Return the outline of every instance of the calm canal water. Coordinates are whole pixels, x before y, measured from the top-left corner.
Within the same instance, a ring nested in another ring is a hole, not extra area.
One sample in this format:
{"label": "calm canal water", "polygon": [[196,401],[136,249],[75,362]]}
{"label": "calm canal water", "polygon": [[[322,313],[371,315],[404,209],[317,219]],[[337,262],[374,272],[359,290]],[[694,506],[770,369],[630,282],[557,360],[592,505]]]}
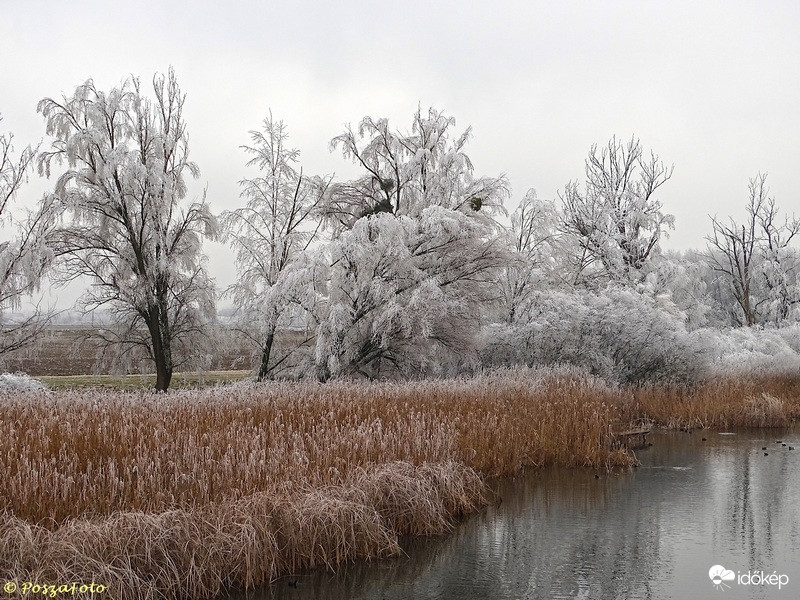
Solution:
{"label": "calm canal water", "polygon": [[[408,557],[343,567],[336,574],[320,571],[282,579],[246,598],[257,600],[298,599],[492,599],[603,599],[772,598],[781,599],[800,598],[800,430],[738,431],[729,435],[712,432],[651,434],[652,447],[636,452],[643,465],[628,473],[599,476],[587,471],[539,471],[496,485],[503,502],[467,520],[447,537],[412,541],[404,545]],[[718,587],[708,573],[717,564],[725,568],[716,573]],[[768,581],[759,582],[761,571]]]}

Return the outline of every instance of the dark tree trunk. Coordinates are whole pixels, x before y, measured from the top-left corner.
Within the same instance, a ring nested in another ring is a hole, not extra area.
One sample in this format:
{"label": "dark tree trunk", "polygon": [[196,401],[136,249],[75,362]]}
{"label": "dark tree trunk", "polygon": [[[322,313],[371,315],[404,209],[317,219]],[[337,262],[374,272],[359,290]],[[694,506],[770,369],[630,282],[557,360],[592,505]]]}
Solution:
{"label": "dark tree trunk", "polygon": [[257,379],[259,381],[263,381],[269,372],[269,361],[274,339],[274,327],[270,327],[266,335],[262,346],[261,361]]}
{"label": "dark tree trunk", "polygon": [[167,391],[171,382],[172,372],[172,368],[168,366],[162,355],[160,361],[158,355],[156,362],[156,382],[155,387],[156,391]]}
{"label": "dark tree trunk", "polygon": [[751,300],[749,283],[744,283],[741,287],[741,293],[735,296],[743,311],[745,323],[749,328],[756,324],[757,317],[755,308],[754,308]]}
{"label": "dark tree trunk", "polygon": [[147,324],[151,339],[152,349],[152,357],[155,363],[156,371],[156,382],[155,387],[156,391],[167,391],[171,382],[173,371],[173,365],[170,340],[165,338],[164,333],[168,333],[168,328],[160,321],[158,308],[151,307],[147,320]]}

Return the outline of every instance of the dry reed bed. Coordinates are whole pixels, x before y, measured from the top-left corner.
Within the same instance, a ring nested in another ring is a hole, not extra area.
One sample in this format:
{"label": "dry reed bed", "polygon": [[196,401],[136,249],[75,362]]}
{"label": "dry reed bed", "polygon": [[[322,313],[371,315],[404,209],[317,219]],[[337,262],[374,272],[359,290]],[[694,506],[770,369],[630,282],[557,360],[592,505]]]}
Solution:
{"label": "dry reed bed", "polygon": [[701,428],[780,427],[787,426],[800,417],[800,375],[764,375],[742,377],[714,377],[703,381],[692,387],[644,387],[628,390],[628,399],[622,403],[623,412],[631,419],[647,417],[668,428]]}
{"label": "dry reed bed", "polygon": [[69,517],[108,514],[125,509],[155,512],[177,508],[185,509],[238,498],[260,491],[290,492],[295,489],[343,484],[353,468],[402,461],[416,465],[454,460],[487,475],[509,475],[526,466],[589,466],[602,469],[631,463],[629,455],[611,450],[610,427],[616,416],[617,391],[585,378],[498,375],[466,380],[397,384],[279,384],[178,392],[165,395],[97,390],[0,396],[0,419],[5,433],[0,439],[0,470],[5,476],[0,496],[0,508],[34,523],[60,522]]}
{"label": "dry reed bed", "polygon": [[6,433],[0,440],[0,471],[6,475],[0,498],[0,574],[21,581],[97,581],[109,586],[113,598],[212,597],[224,586],[251,587],[302,567],[396,553],[398,534],[434,535],[448,530],[455,518],[486,503],[487,491],[480,475],[508,475],[528,466],[560,465],[606,468],[632,463],[631,455],[611,448],[611,428],[618,416],[616,390],[584,377],[507,373],[466,380],[396,384],[273,384],[255,387],[240,386],[160,395],[92,390],[0,396],[0,421]]}
{"label": "dry reed bed", "polygon": [[608,469],[633,462],[630,453],[612,449],[611,430],[641,416],[671,427],[783,426],[800,415],[800,377],[718,378],[691,387],[615,388],[575,374],[540,374],[517,371],[464,380],[395,384],[268,384],[156,395],[95,390],[0,395],[0,470],[5,478],[0,497],[0,578],[46,582],[94,581],[109,586],[108,598],[213,597],[226,587],[252,587],[304,567],[395,554],[398,534],[437,534],[446,531],[457,516],[471,512],[486,501],[487,491],[480,475],[509,475],[527,466],[588,466]]}
{"label": "dry reed bed", "polygon": [[449,528],[452,517],[471,512],[486,501],[483,483],[474,471],[453,462],[415,467],[407,463],[392,463],[367,469],[356,469],[346,484],[296,492],[284,497],[262,492],[238,499],[189,510],[175,509],[157,513],[127,511],[92,519],[71,519],[55,530],[35,525],[4,512],[0,516],[0,573],[12,581],[100,583],[108,587],[107,598],[213,598],[229,587],[250,588],[265,584],[280,574],[318,565],[335,565],[348,560],[395,555],[399,552],[397,534],[441,534]]}

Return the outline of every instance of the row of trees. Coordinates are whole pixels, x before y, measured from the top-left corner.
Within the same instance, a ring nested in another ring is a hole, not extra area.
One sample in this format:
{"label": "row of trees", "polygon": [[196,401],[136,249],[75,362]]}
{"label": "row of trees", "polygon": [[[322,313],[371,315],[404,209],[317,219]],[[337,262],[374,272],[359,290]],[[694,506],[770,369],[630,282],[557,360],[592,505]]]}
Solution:
{"label": "row of trees", "polygon": [[[568,182],[557,201],[542,200],[531,190],[505,225],[508,183],[504,177],[477,177],[466,149],[472,131],[456,132],[454,119],[434,110],[416,112],[409,132],[398,131],[385,119],[366,118],[331,141],[331,147],[360,167],[363,175],[347,182],[305,174],[283,123],[269,115],[244,149],[258,176],[241,181],[244,207],[214,217],[204,196],[188,202],[188,180],[199,176],[198,166],[189,160],[188,136],[183,114],[185,98],[172,72],[154,77],[150,95],[135,78],[106,93],[87,81],[70,97],[42,100],[38,107],[53,143],[45,150],[26,148],[15,159],[10,136],[1,137],[0,217],[35,161],[43,175],[57,174],[55,189],[19,222],[14,240],[0,244],[0,305],[13,306],[35,289],[45,272],[58,283],[85,276],[92,283],[81,300],[83,310],[110,309],[118,325],[103,335],[119,360],[150,360],[155,366],[158,390],[167,390],[174,369],[207,354],[207,331],[215,316],[215,293],[202,250],[203,239],[225,240],[234,248],[240,277],[225,293],[236,305],[235,330],[250,342],[258,359],[258,379],[313,372],[322,380],[339,376],[422,376],[460,369],[499,339],[486,341],[489,324],[502,324],[506,341],[518,334],[542,340],[543,307],[568,304],[560,295],[623,294],[610,302],[630,306],[658,303],[684,327],[729,321],[750,325],[796,319],[800,307],[799,256],[792,242],[800,228],[798,219],[780,219],[762,174],[751,181],[747,223],[713,219],[708,249],[702,255],[664,256],[658,242],[675,224],[656,195],[673,173],[654,153],[646,154],[637,138],[590,148],[584,183]],[[47,325],[47,316],[40,313],[24,323],[4,323],[0,353],[24,347]],[[276,340],[286,330],[293,330],[292,343]]]}

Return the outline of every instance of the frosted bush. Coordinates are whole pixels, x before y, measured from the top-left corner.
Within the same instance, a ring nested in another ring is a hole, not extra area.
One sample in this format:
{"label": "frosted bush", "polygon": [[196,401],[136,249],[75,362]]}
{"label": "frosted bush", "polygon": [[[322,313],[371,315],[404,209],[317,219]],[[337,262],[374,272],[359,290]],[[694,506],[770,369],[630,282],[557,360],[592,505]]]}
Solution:
{"label": "frosted bush", "polygon": [[46,390],[48,387],[41,382],[30,377],[24,373],[18,372],[16,373],[4,373],[0,374],[0,392],[19,391],[25,391]]}
{"label": "frosted bush", "polygon": [[780,374],[800,371],[800,354],[797,350],[799,329],[796,325],[780,329],[742,328],[724,330],[708,329],[701,329],[692,334],[713,372],[720,374]]}
{"label": "frosted bush", "polygon": [[624,383],[667,382],[689,382],[699,376],[703,366],[700,352],[685,328],[682,317],[672,306],[663,306],[663,302],[628,290],[612,288],[598,294],[582,291],[540,293],[534,303],[535,307],[527,324],[515,326],[493,326],[484,330],[483,364],[487,366],[522,364],[530,366],[547,365],[575,365],[609,381]]}
{"label": "frosted bush", "polygon": [[800,354],[800,324],[793,324],[788,326],[783,327],[773,330],[774,333],[782,338],[785,343],[796,353]]}

